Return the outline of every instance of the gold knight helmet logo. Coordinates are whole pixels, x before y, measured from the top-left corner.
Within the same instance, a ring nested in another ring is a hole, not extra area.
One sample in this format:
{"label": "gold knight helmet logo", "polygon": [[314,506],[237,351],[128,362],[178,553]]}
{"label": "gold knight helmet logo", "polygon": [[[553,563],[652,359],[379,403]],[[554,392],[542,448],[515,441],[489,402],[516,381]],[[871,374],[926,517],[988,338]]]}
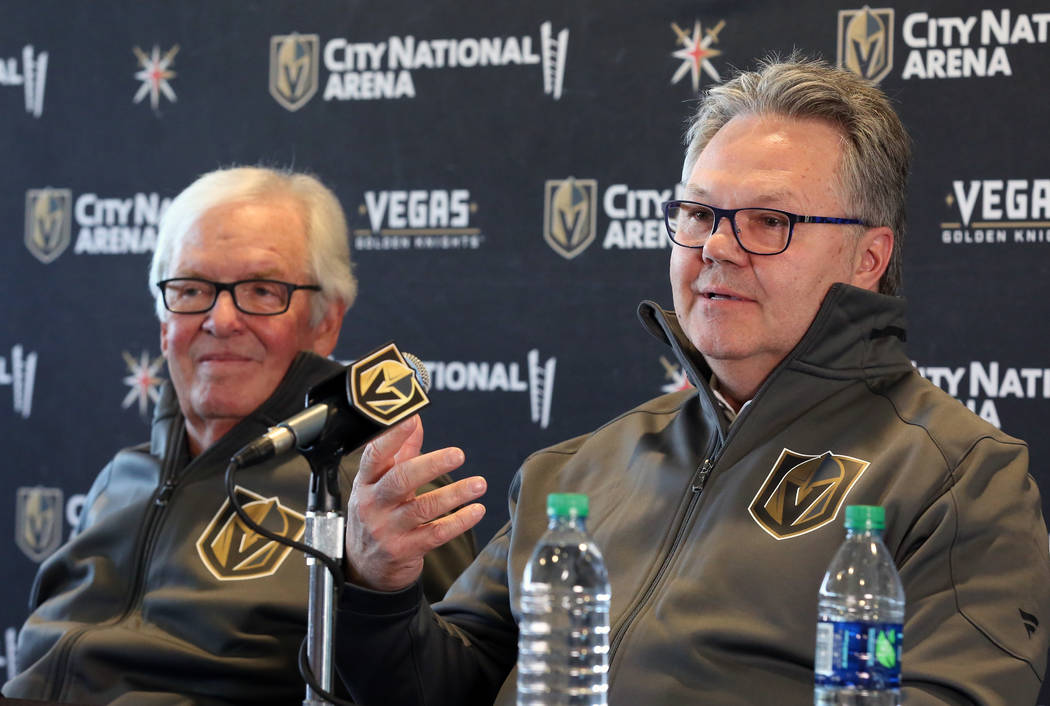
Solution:
{"label": "gold knight helmet logo", "polygon": [[72,205],[72,198],[70,189],[59,189],[45,188],[27,190],[26,197],[24,242],[27,248],[41,263],[48,264],[64,252],[70,242]]}
{"label": "gold knight helmet logo", "polygon": [[[269,539],[248,528],[236,513],[227,498],[196,542],[197,551],[203,563],[216,578],[222,581],[248,580],[270,576],[277,571],[289,554],[292,548]],[[301,539],[305,530],[305,519],[303,515],[282,504],[278,497],[267,498],[237,485],[235,491],[238,501],[245,511],[256,523],[281,536],[296,541]]]}
{"label": "gold knight helmet logo", "polygon": [[845,68],[874,83],[881,81],[891,71],[893,60],[894,12],[893,8],[881,8],[875,9],[865,6],[858,10],[839,10],[838,17],[837,65]]}
{"label": "gold knight helmet logo", "polygon": [[17,494],[17,502],[15,536],[16,545],[34,562],[39,562],[51,555],[60,545],[62,540],[63,496],[61,488],[35,487],[19,487]]}
{"label": "gold knight helmet logo", "polygon": [[801,454],[784,448],[749,508],[750,515],[765,531],[778,540],[790,538],[815,530],[834,519],[851,488],[870,464],[866,461],[827,452],[817,455]]}
{"label": "gold knight helmet logo", "polygon": [[289,35],[279,35],[271,37],[269,91],[276,101],[289,111],[297,111],[313,97],[318,87],[318,74],[319,36],[315,34],[303,35],[294,33]]}
{"label": "gold knight helmet logo", "polygon": [[349,377],[351,401],[357,410],[382,425],[390,426],[404,419],[429,404],[429,399],[416,377],[415,369],[410,367],[396,346],[391,342],[351,365]]}
{"label": "gold knight helmet logo", "polygon": [[585,250],[596,237],[596,216],[597,182],[593,179],[577,179],[569,177],[563,180],[548,180],[545,184],[544,239],[555,252],[567,259],[572,259]]}

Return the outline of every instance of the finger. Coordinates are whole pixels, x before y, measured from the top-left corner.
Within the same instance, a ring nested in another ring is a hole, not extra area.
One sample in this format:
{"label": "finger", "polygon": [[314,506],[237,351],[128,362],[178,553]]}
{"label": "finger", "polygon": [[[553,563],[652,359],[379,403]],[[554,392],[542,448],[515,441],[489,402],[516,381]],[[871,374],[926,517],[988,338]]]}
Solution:
{"label": "finger", "polygon": [[418,421],[408,438],[395,453],[394,462],[397,463],[405,461],[419,455],[422,447],[424,433],[422,423],[417,414],[413,418]]}
{"label": "finger", "polygon": [[412,539],[421,553],[425,553],[443,545],[473,528],[485,516],[485,507],[479,503],[472,503],[451,514],[436,519],[418,528],[414,533]]}
{"label": "finger", "polygon": [[480,476],[473,476],[421,494],[405,504],[398,510],[404,517],[408,529],[431,522],[481,497],[485,493],[487,486],[485,479]]}
{"label": "finger", "polygon": [[374,483],[395,464],[394,457],[412,434],[417,426],[421,426],[417,414],[386,431],[367,444],[362,452],[358,473],[355,479],[355,483]]}
{"label": "finger", "polygon": [[426,453],[396,464],[375,481],[374,487],[376,499],[382,503],[397,504],[414,500],[417,489],[444,474],[452,472],[463,464],[465,459],[462,449],[451,447]]}

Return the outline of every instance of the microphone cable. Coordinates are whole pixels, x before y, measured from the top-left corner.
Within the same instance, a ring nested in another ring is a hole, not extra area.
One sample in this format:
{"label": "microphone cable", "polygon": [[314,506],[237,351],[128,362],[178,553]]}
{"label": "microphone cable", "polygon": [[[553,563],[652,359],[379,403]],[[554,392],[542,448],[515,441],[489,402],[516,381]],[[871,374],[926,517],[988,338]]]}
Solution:
{"label": "microphone cable", "polygon": [[[314,558],[324,564],[332,576],[335,595],[334,600],[337,605],[346,581],[342,568],[336,560],[312,546],[277,534],[254,521],[242,507],[236,495],[234,480],[234,472],[251,464],[242,465],[235,457],[227,466],[225,472],[225,490],[231,506],[239,519],[251,530],[264,537],[280,544],[288,546]],[[364,706],[340,698],[324,689],[318,682],[310,667],[307,655],[307,635],[303,636],[298,653],[298,667],[301,678],[314,692],[336,706]]]}

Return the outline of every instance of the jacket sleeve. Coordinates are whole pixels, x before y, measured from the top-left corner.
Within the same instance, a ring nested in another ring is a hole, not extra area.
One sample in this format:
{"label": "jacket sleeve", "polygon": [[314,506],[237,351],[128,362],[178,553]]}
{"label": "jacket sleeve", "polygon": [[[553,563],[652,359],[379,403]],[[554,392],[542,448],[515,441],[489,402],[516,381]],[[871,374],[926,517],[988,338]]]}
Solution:
{"label": "jacket sleeve", "polygon": [[[29,610],[34,611],[46,600],[62,590],[62,581],[66,580],[74,569],[64,558],[64,552],[57,551],[42,562],[34,579],[29,596]],[[86,496],[77,524],[73,529],[67,543],[73,540],[98,519],[97,507],[102,502],[103,494],[108,486],[114,461],[110,461],[96,477]]]}
{"label": "jacket sleeve", "polygon": [[509,526],[500,531],[452,587],[445,599],[431,608],[424,599],[421,582],[398,593],[382,593],[348,585],[341,596],[337,617],[335,664],[339,674],[356,703],[372,706],[465,706],[490,704],[516,660],[517,629],[509,604],[506,574]]}
{"label": "jacket sleeve", "polygon": [[932,704],[980,704],[989,706],[1035,704],[1045,672],[1050,612],[1050,555],[1038,488],[1028,472],[1027,448],[1019,442],[987,437],[978,440],[951,471],[944,490],[915,520],[899,546],[897,558],[907,602],[902,661],[904,689],[908,706]]}

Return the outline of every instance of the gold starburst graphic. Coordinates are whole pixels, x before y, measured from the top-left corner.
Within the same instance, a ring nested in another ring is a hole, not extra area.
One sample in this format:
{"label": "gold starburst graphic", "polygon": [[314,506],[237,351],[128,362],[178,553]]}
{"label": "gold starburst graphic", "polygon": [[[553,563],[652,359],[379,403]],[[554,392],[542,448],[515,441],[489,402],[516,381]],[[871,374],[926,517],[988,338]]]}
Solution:
{"label": "gold starburst graphic", "polygon": [[135,73],[134,77],[143,83],[134,97],[133,102],[138,103],[142,101],[146,95],[150,95],[150,103],[153,110],[158,110],[161,93],[172,102],[176,102],[176,95],[169,82],[177,75],[170,67],[180,47],[176,44],[162,56],[158,46],[154,45],[151,52],[148,56],[138,47],[134,47],[133,51],[142,69]]}
{"label": "gold starburst graphic", "polygon": [[137,361],[129,353],[125,351],[123,355],[129,373],[122,381],[131,388],[122,402],[122,408],[127,409],[137,401],[140,415],[146,416],[149,401],[156,403],[159,398],[159,387],[163,384],[164,379],[156,375],[164,360],[162,355],[151,361],[148,352],[143,351]]}
{"label": "gold starburst graphic", "polygon": [[685,371],[681,367],[670,362],[662,355],[659,360],[665,371],[665,378],[669,381],[661,387],[662,392],[669,393],[691,388],[692,386]]}
{"label": "gold starburst graphic", "polygon": [[703,31],[700,21],[696,20],[691,35],[674,23],[670,25],[676,35],[677,43],[684,47],[672,53],[672,57],[683,60],[672,78],[672,84],[676,84],[689,72],[694,93],[699,91],[701,69],[716,82],[721,82],[720,75],[709,59],[721,54],[720,50],[712,48],[711,44],[718,42],[718,36],[725,25],[725,20],[720,21],[714,28]]}

